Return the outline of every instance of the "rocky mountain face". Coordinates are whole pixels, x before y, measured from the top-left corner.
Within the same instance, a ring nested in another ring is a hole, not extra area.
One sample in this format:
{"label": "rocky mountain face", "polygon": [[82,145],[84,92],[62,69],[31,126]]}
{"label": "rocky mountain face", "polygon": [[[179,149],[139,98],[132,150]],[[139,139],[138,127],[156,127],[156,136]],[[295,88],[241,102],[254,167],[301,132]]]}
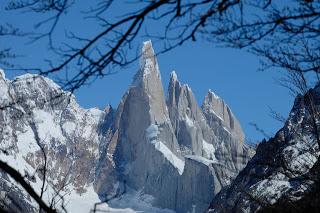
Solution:
{"label": "rocky mountain face", "polygon": [[319,139],[318,114],[320,107],[320,87],[319,85],[308,91],[304,96],[300,95],[296,97],[294,104],[289,116],[282,129],[279,130],[274,137],[267,141],[261,142],[257,148],[255,156],[250,160],[245,168],[240,173],[230,186],[220,192],[214,199],[208,212],[313,212],[317,211],[319,207],[318,203],[319,199],[316,197],[319,193]]}
{"label": "rocky mountain face", "polygon": [[[165,97],[158,65],[151,42],[145,42],[142,51],[141,67],[135,76],[132,85],[124,96],[115,114],[114,123],[110,128],[109,132],[113,132],[114,143],[108,154],[114,158],[110,159],[115,165],[117,171],[114,175],[118,176],[115,183],[110,182],[111,186],[121,186],[125,184],[137,190],[142,189],[144,193],[151,195],[155,198],[154,204],[162,208],[172,209],[178,212],[186,212],[191,210],[194,204],[199,212],[204,211],[215,194],[233,178],[246,163],[252,154],[252,150],[243,143],[244,136],[239,123],[227,105],[215,95],[215,100],[210,99],[212,92],[206,97],[202,108],[199,107],[191,89],[186,85],[182,85],[178,80],[176,73],[172,72],[169,85],[167,101]],[[111,195],[105,190],[101,190],[97,187],[100,196]],[[221,104],[214,104],[220,101]]]}
{"label": "rocky mountain face", "polygon": [[[117,110],[108,105],[104,111],[96,109],[83,109],[77,104],[74,96],[64,91],[49,79],[40,76],[27,74],[10,81],[6,79],[2,71],[0,77],[0,147],[2,151],[0,159],[7,162],[25,176],[33,187],[40,193],[44,174],[46,179],[44,196],[47,202],[57,199],[54,195],[57,189],[66,193],[65,199],[70,200],[68,209],[72,212],[77,208],[84,212],[85,208],[79,204],[94,202],[108,200],[110,207],[129,207],[135,210],[143,210],[149,212],[163,212],[167,211],[186,212],[190,211],[202,212],[206,210],[215,195],[235,177],[255,152],[244,143],[244,134],[237,119],[221,98],[209,91],[201,107],[198,104],[189,86],[180,83],[175,72],[172,72],[166,99],[162,83],[158,64],[151,42],[145,42],[142,51],[141,67],[135,76],[132,84],[121,100]],[[9,205],[12,200],[8,199],[8,189],[11,185],[16,199],[21,200],[22,209],[34,209],[35,204],[18,186],[14,186],[10,178],[1,173],[0,184],[1,195]],[[134,200],[135,206],[129,206],[130,200]],[[128,200],[124,205],[121,200]],[[132,198],[132,194],[140,196]],[[137,206],[139,202],[144,204]]]}
{"label": "rocky mountain face", "polygon": [[[52,190],[63,188],[67,191],[68,185],[72,184],[72,190],[78,193],[84,193],[86,189],[95,179],[95,171],[96,163],[100,157],[100,152],[99,147],[103,137],[97,130],[108,114],[97,109],[91,109],[87,110],[83,109],[77,104],[73,95],[63,91],[54,83],[50,80],[40,76],[27,74],[10,81],[6,79],[3,72],[1,72],[0,79],[0,90],[2,94],[0,96],[0,147],[2,151],[1,158],[27,178],[31,185],[39,192],[41,191],[43,175],[45,175],[47,180],[45,187],[48,201],[54,199]],[[1,189],[4,195],[10,179],[2,173],[3,177],[0,180],[3,183]],[[32,204],[32,200],[29,197],[26,201]]]}

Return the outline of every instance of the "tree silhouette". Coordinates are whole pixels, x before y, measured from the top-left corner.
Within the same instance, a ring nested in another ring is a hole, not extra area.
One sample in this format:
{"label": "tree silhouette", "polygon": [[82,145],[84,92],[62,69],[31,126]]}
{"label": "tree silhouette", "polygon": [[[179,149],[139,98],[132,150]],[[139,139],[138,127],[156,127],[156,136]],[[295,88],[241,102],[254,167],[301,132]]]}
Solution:
{"label": "tree silhouette", "polygon": [[[279,67],[291,72],[299,72],[303,73],[314,72],[318,78],[319,66],[319,29],[320,5],[319,1],[303,0],[292,0],[285,2],[266,0],[261,1],[247,0],[196,0],[192,1],[170,0],[139,0],[130,2],[139,6],[127,9],[125,14],[117,18],[107,16],[116,2],[112,0],[97,0],[90,4],[90,8],[82,13],[78,20],[93,19],[99,30],[91,37],[82,37],[71,31],[66,33],[64,44],[56,42],[61,35],[54,34],[65,22],[69,11],[79,3],[72,0],[9,0],[5,8],[9,11],[28,12],[32,14],[45,14],[44,19],[34,23],[35,31],[31,33],[22,33],[21,30],[8,23],[0,28],[0,35],[28,36],[34,43],[46,38],[50,50],[59,56],[59,60],[50,61],[47,69],[32,69],[43,75],[55,73],[69,72],[70,66],[78,71],[65,79],[63,86],[67,89],[74,91],[92,79],[105,76],[113,73],[116,67],[123,67],[136,60],[140,56],[134,52],[134,47],[140,46],[137,41],[140,37],[152,38],[155,42],[159,42],[162,46],[158,54],[169,51],[189,41],[196,41],[200,38],[212,41],[213,45],[220,45],[245,49],[263,58],[262,68]],[[8,48],[0,53],[0,61],[15,56]],[[149,23],[157,23],[158,30],[155,34],[148,31]],[[124,3],[123,6],[130,6],[130,3]]]}
{"label": "tree silhouette", "polygon": [[[46,41],[50,51],[56,55],[58,59],[48,61],[48,67],[44,69],[38,68],[19,67],[11,61],[18,55],[9,48],[0,49],[0,63],[7,68],[33,71],[45,76],[56,74],[65,74],[66,78],[61,81],[63,88],[72,92],[94,79],[100,77],[104,77],[114,73],[117,67],[125,67],[140,57],[134,50],[139,45],[137,41],[142,37],[148,37],[161,44],[162,48],[157,54],[161,54],[169,51],[188,42],[194,42],[202,39],[210,41],[214,45],[244,49],[262,58],[262,70],[274,67],[284,70],[289,78],[281,82],[296,92],[303,92],[319,81],[320,63],[320,2],[311,0],[291,0],[286,2],[270,0],[196,0],[192,1],[172,0],[140,0],[132,1],[139,9],[130,10],[118,17],[109,17],[110,11],[116,2],[112,0],[96,0],[90,8],[82,14],[78,21],[88,18],[94,20],[98,30],[92,37],[83,37],[72,31],[65,33],[66,42],[62,44],[58,42],[56,31],[65,23],[66,14],[79,3],[73,0],[8,0],[5,4],[5,9],[10,12],[27,12],[31,14],[43,14],[43,19],[34,23],[35,29],[32,33],[26,32],[10,23],[2,23],[0,27],[0,38],[11,36],[27,37],[33,42]],[[318,133],[318,113],[315,107],[312,111],[314,116],[314,127],[319,145],[320,139]],[[149,23],[157,23],[159,29],[156,33],[148,32]],[[10,175],[14,173],[4,164],[0,167]],[[24,184],[22,180],[17,178],[19,184]],[[43,205],[42,209],[46,210],[47,206]],[[41,205],[41,199],[36,199]]]}

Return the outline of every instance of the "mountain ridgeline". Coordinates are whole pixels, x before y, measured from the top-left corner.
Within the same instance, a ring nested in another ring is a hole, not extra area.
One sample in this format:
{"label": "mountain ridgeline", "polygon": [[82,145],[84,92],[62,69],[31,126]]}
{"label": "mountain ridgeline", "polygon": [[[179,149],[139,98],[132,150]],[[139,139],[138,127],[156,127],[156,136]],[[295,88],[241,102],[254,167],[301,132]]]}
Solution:
{"label": "mountain ridgeline", "polygon": [[247,165],[239,174],[232,184],[222,190],[214,199],[210,207],[210,212],[240,212],[286,212],[290,213],[307,212],[319,212],[320,171],[319,152],[319,121],[320,99],[320,86],[319,84],[314,88],[309,90],[306,94],[297,96],[288,118],[281,129],[270,140],[261,142],[257,148],[255,156],[249,161]]}
{"label": "mountain ridgeline", "polygon": [[[254,150],[244,143],[244,135],[239,122],[226,103],[210,90],[206,96],[201,107],[197,102],[191,89],[188,85],[180,83],[175,72],[171,73],[167,97],[163,88],[158,63],[151,42],[147,41],[143,43],[141,65],[131,85],[122,98],[116,110],[108,105],[104,111],[96,109],[83,109],[77,103],[73,95],[64,91],[52,81],[41,76],[28,74],[18,77],[11,81],[5,78],[4,72],[0,72],[0,148],[6,152],[0,155],[1,160],[5,161],[20,172],[36,190],[40,193],[45,169],[46,187],[44,199],[48,202],[54,200],[56,191],[67,192],[64,199],[71,201],[66,205],[69,211],[74,212],[79,203],[87,202],[96,195],[102,201],[107,201],[111,208],[128,208],[150,212],[192,212],[190,211],[203,212],[207,210],[214,197],[224,187],[230,184],[254,154]],[[22,212],[36,211],[38,205],[19,188],[6,173],[1,172],[0,185],[2,205]],[[124,196],[139,193],[138,197],[126,196],[128,206],[123,205],[119,200]],[[142,202],[146,205],[129,205],[131,199],[137,199],[134,203]],[[80,210],[86,212],[85,207]]]}

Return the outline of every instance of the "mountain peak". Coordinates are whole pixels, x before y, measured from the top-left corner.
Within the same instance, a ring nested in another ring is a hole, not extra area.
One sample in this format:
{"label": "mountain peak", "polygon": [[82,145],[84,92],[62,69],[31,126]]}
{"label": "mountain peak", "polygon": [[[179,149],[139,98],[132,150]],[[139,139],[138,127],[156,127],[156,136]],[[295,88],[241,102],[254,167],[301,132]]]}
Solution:
{"label": "mountain peak", "polygon": [[111,104],[107,104],[104,109],[103,111],[107,113],[110,113],[108,112],[113,111],[113,108]]}
{"label": "mountain peak", "polygon": [[[158,64],[156,59],[154,49],[153,49],[151,40],[150,40],[143,42],[141,61],[141,70],[144,71],[145,74],[150,74],[151,71],[159,72]],[[154,68],[156,69],[151,69]]]}
{"label": "mountain peak", "polygon": [[232,112],[230,108],[224,101],[224,100],[217,95],[211,90],[209,90],[208,93],[205,98],[202,105],[202,109],[204,113],[207,117],[216,118],[213,120],[220,120],[223,124],[228,129],[238,137],[239,141],[244,141],[244,136],[240,123]]}
{"label": "mountain peak", "polygon": [[143,43],[142,52],[142,56],[148,58],[154,57],[155,53],[154,55],[154,51],[153,49],[151,40],[149,40],[144,42]]}
{"label": "mountain peak", "polygon": [[208,93],[206,97],[210,98],[212,101],[212,98],[216,99],[220,99],[220,98],[217,94],[213,93],[215,92],[213,91],[210,89],[209,88]]}
{"label": "mountain peak", "polygon": [[150,108],[150,112],[152,115],[152,120],[157,121],[159,124],[167,120],[169,116],[167,110],[165,102],[163,89],[160,72],[158,64],[152,45],[150,40],[143,43],[141,58],[141,63],[140,68],[134,77],[132,87],[131,89],[133,89],[144,95],[148,99],[148,103]]}
{"label": "mountain peak", "polygon": [[5,79],[5,74],[4,70],[0,69],[0,78]]}
{"label": "mountain peak", "polygon": [[178,78],[176,73],[174,69],[170,74],[170,81],[178,81]]}
{"label": "mountain peak", "polygon": [[133,84],[135,86],[139,86],[147,85],[150,80],[152,79],[161,82],[161,78],[157,60],[150,40],[143,42],[142,52],[141,57],[140,68],[139,70],[134,77]]}

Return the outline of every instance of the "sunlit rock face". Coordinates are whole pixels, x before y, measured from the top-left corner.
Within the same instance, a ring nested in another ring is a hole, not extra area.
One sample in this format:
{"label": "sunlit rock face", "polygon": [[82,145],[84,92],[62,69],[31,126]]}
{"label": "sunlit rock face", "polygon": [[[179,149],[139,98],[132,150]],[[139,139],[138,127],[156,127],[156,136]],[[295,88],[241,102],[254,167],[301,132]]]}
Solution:
{"label": "sunlit rock face", "polygon": [[[303,200],[300,205],[308,199],[312,203],[312,198],[308,193],[312,191],[319,180],[319,172],[316,171],[319,167],[319,149],[317,141],[317,136],[314,122],[318,123],[317,119],[318,115],[312,112],[318,112],[320,108],[320,92],[320,87],[318,86],[308,91],[304,96],[298,95],[296,98],[292,109],[287,120],[282,128],[278,131],[274,137],[267,141],[262,141],[257,148],[255,156],[250,160],[245,168],[240,173],[230,186],[217,195],[210,206],[211,212],[256,212],[272,205],[276,205],[279,212],[299,212],[299,208],[304,206],[293,206],[301,200]],[[284,205],[281,210],[279,205]],[[310,196],[305,199],[305,195]]]}
{"label": "sunlit rock face", "polygon": [[212,91],[210,89],[204,100],[202,106],[202,110],[208,124],[214,132],[217,137],[216,152],[216,156],[222,163],[230,168],[237,173],[239,172],[254,153],[250,147],[244,143],[244,134],[241,127],[239,122],[229,107],[223,100]]}
{"label": "sunlit rock face", "polygon": [[[214,105],[207,96],[201,109],[198,104],[190,87],[180,83],[175,72],[171,73],[167,97],[165,98],[158,64],[150,41],[144,43],[142,50],[141,65],[129,89],[123,97],[116,113],[113,131],[117,136],[116,148],[112,154],[114,160],[119,182],[116,186],[125,184],[137,190],[141,190],[145,193],[154,197],[153,204],[162,208],[172,209],[178,212],[192,211],[194,204],[196,211],[202,212],[208,207],[214,195],[220,191],[222,187],[227,185],[244,166],[253,154],[253,150],[244,144],[244,136],[239,123],[231,111],[219,97],[223,105]],[[219,114],[223,106],[228,114],[219,118]],[[100,196],[104,197],[104,192],[100,190]]]}
{"label": "sunlit rock face", "polygon": [[[186,156],[187,154],[192,155],[192,154],[201,156],[210,153],[205,153],[204,146],[203,147],[204,141],[214,141],[214,136],[213,132],[207,124],[204,116],[196,100],[190,87],[186,84],[182,85],[178,80],[177,75],[174,70],[171,74],[168,91],[168,98],[167,102],[171,121],[174,128],[175,134],[181,149]],[[207,156],[209,159],[210,157],[208,154]]]}
{"label": "sunlit rock face", "polygon": [[[50,189],[46,193],[50,199],[54,194],[51,190],[68,185],[63,191],[73,191],[65,197],[74,209],[81,198],[93,200],[110,200],[110,205],[150,212],[190,212],[194,209],[198,212],[205,211],[216,194],[234,178],[255,152],[244,143],[244,135],[237,119],[223,100],[210,91],[200,108],[190,87],[179,82],[176,72],[171,73],[167,97],[163,89],[159,67],[151,42],[147,41],[143,45],[140,66],[130,86],[115,109],[108,105],[103,111],[98,109],[83,109],[77,103],[74,96],[64,91],[51,80],[37,75],[24,75],[11,81],[5,78],[4,72],[0,71],[0,106],[1,148],[7,150],[8,154],[1,155],[1,159],[8,162],[26,176],[36,174],[32,183],[39,193],[41,187],[42,169],[45,162],[40,146],[44,148],[47,158],[47,183]],[[36,210],[33,200],[23,200],[28,208]],[[2,177],[0,181],[10,185],[10,179]],[[18,188],[15,193],[18,197],[24,194]],[[119,197],[124,197],[128,202],[124,203]]]}

